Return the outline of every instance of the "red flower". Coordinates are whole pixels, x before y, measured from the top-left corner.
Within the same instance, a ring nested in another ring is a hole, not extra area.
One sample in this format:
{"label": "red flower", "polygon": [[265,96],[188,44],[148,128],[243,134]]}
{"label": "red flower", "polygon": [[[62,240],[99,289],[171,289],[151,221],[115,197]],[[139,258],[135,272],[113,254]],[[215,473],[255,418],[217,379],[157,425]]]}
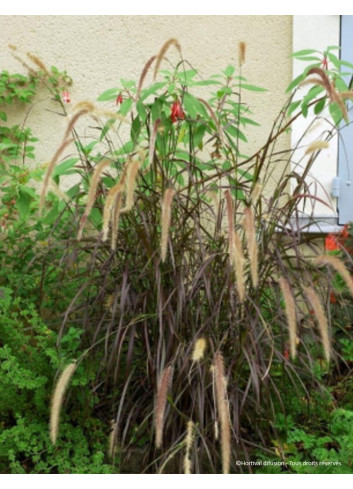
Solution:
{"label": "red flower", "polygon": [[185,117],[185,115],[182,109],[182,107],[179,101],[175,101],[172,105],[171,110],[171,117],[172,123],[174,123],[179,119],[184,119]]}
{"label": "red flower", "polygon": [[325,250],[330,251],[334,251],[339,250],[340,246],[336,236],[334,234],[330,234],[326,237],[325,242]]}
{"label": "red flower", "polygon": [[123,102],[123,97],[121,93],[119,93],[116,99],[116,105],[122,104]]}
{"label": "red flower", "polygon": [[328,70],[328,61],[326,56],[325,55],[321,62],[322,68],[326,70]]}
{"label": "red flower", "polygon": [[69,93],[66,89],[65,91],[62,92],[62,101],[65,103],[70,103],[71,101]]}

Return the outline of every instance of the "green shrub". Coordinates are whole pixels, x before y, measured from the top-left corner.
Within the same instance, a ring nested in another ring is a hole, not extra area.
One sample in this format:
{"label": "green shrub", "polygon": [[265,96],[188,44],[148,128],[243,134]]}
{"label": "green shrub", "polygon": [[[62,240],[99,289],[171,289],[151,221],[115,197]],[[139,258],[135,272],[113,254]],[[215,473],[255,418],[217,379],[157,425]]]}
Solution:
{"label": "green shrub", "polygon": [[71,328],[63,338],[60,350],[56,348],[56,335],[39,317],[33,305],[20,298],[14,299],[11,290],[0,288],[0,378],[0,416],[1,420],[0,441],[0,473],[111,473],[114,469],[107,459],[108,436],[109,428],[100,420],[95,418],[94,410],[97,400],[90,392],[90,385],[95,376],[94,368],[79,368],[72,384],[75,402],[68,402],[67,407],[70,415],[63,413],[59,440],[54,448],[49,439],[48,423],[52,388],[56,372],[71,359],[80,354],[80,331]]}

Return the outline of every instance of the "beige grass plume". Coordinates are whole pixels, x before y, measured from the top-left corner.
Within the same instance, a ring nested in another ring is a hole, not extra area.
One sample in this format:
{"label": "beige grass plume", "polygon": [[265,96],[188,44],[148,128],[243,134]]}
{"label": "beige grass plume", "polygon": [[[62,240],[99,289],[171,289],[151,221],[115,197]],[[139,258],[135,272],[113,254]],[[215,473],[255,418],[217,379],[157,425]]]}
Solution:
{"label": "beige grass plume", "polygon": [[332,83],[324,70],[318,67],[314,67],[308,71],[307,76],[314,74],[319,76],[321,78],[314,78],[305,80],[300,84],[303,85],[309,83],[319,84],[325,88],[330,101],[336,103],[339,107],[345,121],[349,124],[349,119],[347,109],[344,102],[345,98],[349,98],[343,96],[338,92],[337,92],[333,82]]}
{"label": "beige grass plume", "polygon": [[187,429],[186,436],[184,442],[185,446],[184,467],[184,473],[187,474],[191,474],[191,461],[190,454],[192,446],[194,439],[194,425],[193,421],[189,420],[187,424]]}
{"label": "beige grass plume", "polygon": [[225,190],[228,226],[228,250],[230,262],[235,272],[236,284],[238,294],[240,302],[243,302],[245,298],[245,285],[244,264],[245,264],[243,251],[241,238],[234,228],[234,214],[233,201],[229,190]]}
{"label": "beige grass plume", "polygon": [[140,94],[142,89],[143,83],[150,67],[153,62],[156,58],[156,56],[152,56],[146,63],[141,74],[138,85],[136,96],[136,100],[138,100],[140,98]]}
{"label": "beige grass plume", "polygon": [[224,364],[223,357],[220,351],[215,353],[214,362],[214,373],[215,391],[218,415],[220,424],[221,438],[222,466],[223,474],[228,474],[230,470],[230,425],[229,408],[226,389],[226,379],[224,373]]}
{"label": "beige grass plume", "polygon": [[168,49],[173,45],[176,47],[180,54],[181,56],[181,49],[180,45],[176,39],[172,38],[165,42],[160,51],[158,54],[156,61],[154,73],[154,79],[155,79],[158,73],[161,63],[163,60]]}
{"label": "beige grass plume", "polygon": [[93,104],[89,103],[84,103],[81,109],[76,112],[73,113],[68,115],[69,122],[65,132],[64,137],[63,139],[66,140],[69,136],[74,127],[79,119],[83,116],[92,112],[92,108]]}
{"label": "beige grass plume", "polygon": [[161,221],[161,258],[164,263],[167,253],[167,248],[169,232],[171,221],[171,214],[172,204],[173,198],[175,194],[175,190],[172,188],[170,188],[165,191],[162,204]]}
{"label": "beige grass plume", "polygon": [[111,420],[111,430],[109,436],[109,441],[108,454],[109,458],[113,460],[115,456],[116,446],[116,441],[115,443],[117,431],[117,424],[115,420]]}
{"label": "beige grass plume", "polygon": [[151,136],[150,140],[149,149],[148,160],[150,165],[153,161],[154,153],[155,149],[155,145],[157,134],[158,129],[161,122],[160,119],[157,119],[154,124],[153,127]]}
{"label": "beige grass plume", "polygon": [[246,47],[246,43],[242,41],[238,43],[238,54],[239,66],[241,67],[245,62]]}
{"label": "beige grass plume", "polygon": [[26,53],[26,54],[29,59],[41,70],[48,76],[50,77],[51,76],[49,72],[44,63],[35,55],[29,52]]}
{"label": "beige grass plume", "polygon": [[326,141],[319,140],[315,141],[308,146],[305,152],[305,155],[309,154],[315,151],[317,151],[323,149],[329,148],[329,143]]}
{"label": "beige grass plume", "polygon": [[198,362],[202,360],[207,346],[207,342],[205,338],[198,338],[195,343],[191,359],[192,359],[193,362]]}
{"label": "beige grass plume", "polygon": [[284,299],[285,309],[287,319],[289,336],[290,350],[291,356],[293,359],[296,357],[297,335],[297,329],[296,310],[294,297],[289,284],[287,280],[283,277],[279,278],[279,283],[282,293]]}
{"label": "beige grass plume", "polygon": [[308,83],[313,83],[318,84],[324,87],[331,101],[333,101],[334,97],[334,88],[329,78],[323,69],[322,69],[318,67],[313,67],[315,68],[312,68],[308,71],[307,76],[309,76],[313,74],[317,75],[321,78],[311,78],[303,80],[300,85],[304,85]]}
{"label": "beige grass plume", "polygon": [[118,113],[109,111],[96,107],[92,102],[84,100],[84,101],[79,102],[74,106],[72,110],[73,114],[72,118],[74,118],[76,114],[90,114],[94,119],[98,121],[98,117],[102,116],[106,118],[118,120],[122,122],[127,122],[126,118]]}
{"label": "beige grass plume", "polygon": [[252,189],[250,197],[250,200],[253,205],[256,205],[261,195],[263,190],[263,186],[260,182],[256,182],[253,189]]}
{"label": "beige grass plume", "polygon": [[163,432],[165,413],[166,404],[168,391],[172,380],[173,367],[169,366],[163,370],[161,377],[158,384],[158,388],[157,392],[155,410],[155,439],[156,449],[161,448],[162,444]]}
{"label": "beige grass plume", "polygon": [[107,195],[105,204],[103,212],[103,234],[102,241],[104,242],[107,240],[109,231],[109,226],[111,219],[112,211],[117,202],[117,196],[124,191],[124,183],[119,182],[110,189]]}
{"label": "beige grass plume", "polygon": [[244,302],[246,293],[245,282],[245,262],[242,244],[242,241],[238,233],[234,229],[233,233],[234,247],[234,256],[233,261],[235,273],[237,291],[240,302]]}
{"label": "beige grass plume", "polygon": [[143,163],[144,157],[134,161],[130,161],[128,164],[125,183],[126,191],[126,196],[125,207],[121,211],[121,213],[127,212],[131,210],[134,204],[134,193],[138,171]]}
{"label": "beige grass plume", "polygon": [[77,112],[72,116],[68,125],[65,132],[62,142],[60,146],[56,152],[47,169],[46,173],[44,177],[42,189],[40,197],[39,210],[41,212],[44,205],[45,198],[48,188],[51,177],[55,167],[62,153],[66,147],[74,141],[75,139],[69,138],[70,134],[79,118],[84,115],[91,111],[91,106],[85,106]]}
{"label": "beige grass plume", "polygon": [[329,361],[331,354],[331,347],[330,343],[328,322],[320,299],[314,289],[310,287],[306,287],[304,290],[306,296],[313,310],[319,329],[326,360]]}
{"label": "beige grass plume", "polygon": [[73,362],[66,367],[61,374],[56,384],[51,403],[50,430],[50,438],[53,445],[56,443],[59,427],[60,413],[66,389],[75,370],[77,366],[77,362]]}
{"label": "beige grass plume", "polygon": [[113,252],[116,248],[118,233],[119,223],[123,201],[123,192],[119,192],[116,196],[115,202],[112,209],[112,216],[111,218],[112,224],[111,250],[112,248]]}
{"label": "beige grass plume", "polygon": [[233,201],[231,195],[230,190],[225,190],[226,207],[227,211],[228,229],[228,250],[230,262],[234,266],[235,249],[234,236],[234,214]]}
{"label": "beige grass plume", "polygon": [[85,222],[90,213],[92,208],[95,201],[97,188],[99,184],[102,174],[105,168],[111,164],[111,160],[102,160],[95,168],[92,176],[88,193],[86,207],[83,215],[81,219],[80,226],[77,237],[79,241],[82,237],[83,230]]}
{"label": "beige grass plume", "polygon": [[258,249],[256,239],[256,232],[254,216],[252,209],[247,206],[244,211],[243,227],[244,229],[246,242],[250,264],[250,272],[253,285],[256,288],[258,285]]}
{"label": "beige grass plume", "polygon": [[346,284],[352,297],[353,297],[353,280],[348,270],[344,264],[337,256],[325,254],[317,257],[314,261],[315,264],[320,265],[328,265],[335,269],[338,274],[342,277]]}
{"label": "beige grass plume", "polygon": [[53,158],[49,164],[46,172],[44,177],[43,184],[40,197],[39,209],[40,214],[44,205],[46,193],[47,193],[51,180],[51,176],[58,161],[65,148],[70,145],[73,141],[73,139],[64,139],[62,143],[55,153]]}

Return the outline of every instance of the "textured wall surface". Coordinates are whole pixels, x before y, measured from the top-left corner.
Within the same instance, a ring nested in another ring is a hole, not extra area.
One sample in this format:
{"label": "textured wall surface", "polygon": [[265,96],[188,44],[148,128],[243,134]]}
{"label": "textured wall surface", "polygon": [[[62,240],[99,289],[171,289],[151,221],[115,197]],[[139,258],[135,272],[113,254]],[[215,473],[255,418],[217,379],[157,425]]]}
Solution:
{"label": "textured wall surface", "polygon": [[[285,101],[284,91],[291,78],[292,65],[289,57],[292,49],[292,16],[0,16],[0,68],[18,72],[24,69],[12,57],[8,46],[9,42],[25,52],[29,51],[41,58],[47,66],[54,65],[70,74],[74,81],[71,95],[73,104],[84,99],[94,101],[104,90],[119,85],[120,77],[137,79],[146,60],[152,55],[157,53],[164,42],[171,37],[178,38],[185,57],[204,77],[224,69],[229,64],[237,64],[239,40],[247,43],[246,63],[244,67],[244,75],[253,83],[266,87],[270,92],[257,94],[249,93],[246,99],[254,113],[254,118],[262,125],[248,133],[252,148],[264,142],[272,121]],[[64,128],[64,121],[47,111],[49,100],[40,98],[29,116],[28,122],[42,143],[37,151],[38,159],[44,161],[49,160],[61,138]],[[172,60],[174,55],[171,50],[168,55]],[[15,117],[22,116],[16,113]]]}

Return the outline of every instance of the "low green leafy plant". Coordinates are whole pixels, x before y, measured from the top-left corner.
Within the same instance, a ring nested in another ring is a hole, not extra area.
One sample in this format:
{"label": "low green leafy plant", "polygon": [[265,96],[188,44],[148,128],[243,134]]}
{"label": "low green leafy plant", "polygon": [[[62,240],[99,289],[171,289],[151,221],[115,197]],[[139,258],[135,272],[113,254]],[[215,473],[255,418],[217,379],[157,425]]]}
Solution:
{"label": "low green leafy plant", "polygon": [[281,456],[271,457],[261,454],[258,459],[259,465],[254,465],[256,473],[287,473],[310,474],[351,474],[353,470],[353,436],[352,429],[353,411],[339,408],[326,415],[320,426],[299,428],[289,416],[284,426],[278,422],[277,426],[286,435],[281,441],[277,442],[275,450]]}
{"label": "low green leafy plant", "polygon": [[80,354],[80,338],[82,331],[72,328],[63,336],[60,351],[56,346],[56,333],[48,328],[38,315],[34,306],[24,299],[14,298],[11,289],[0,288],[0,415],[1,419],[0,442],[0,473],[111,473],[114,469],[107,455],[109,427],[94,415],[97,399],[90,392],[90,386],[95,376],[95,366],[79,368],[72,384],[75,403],[66,403],[66,409],[70,412],[62,415],[61,438],[54,448],[50,442],[48,428],[48,419],[50,408],[52,387],[57,370]]}

